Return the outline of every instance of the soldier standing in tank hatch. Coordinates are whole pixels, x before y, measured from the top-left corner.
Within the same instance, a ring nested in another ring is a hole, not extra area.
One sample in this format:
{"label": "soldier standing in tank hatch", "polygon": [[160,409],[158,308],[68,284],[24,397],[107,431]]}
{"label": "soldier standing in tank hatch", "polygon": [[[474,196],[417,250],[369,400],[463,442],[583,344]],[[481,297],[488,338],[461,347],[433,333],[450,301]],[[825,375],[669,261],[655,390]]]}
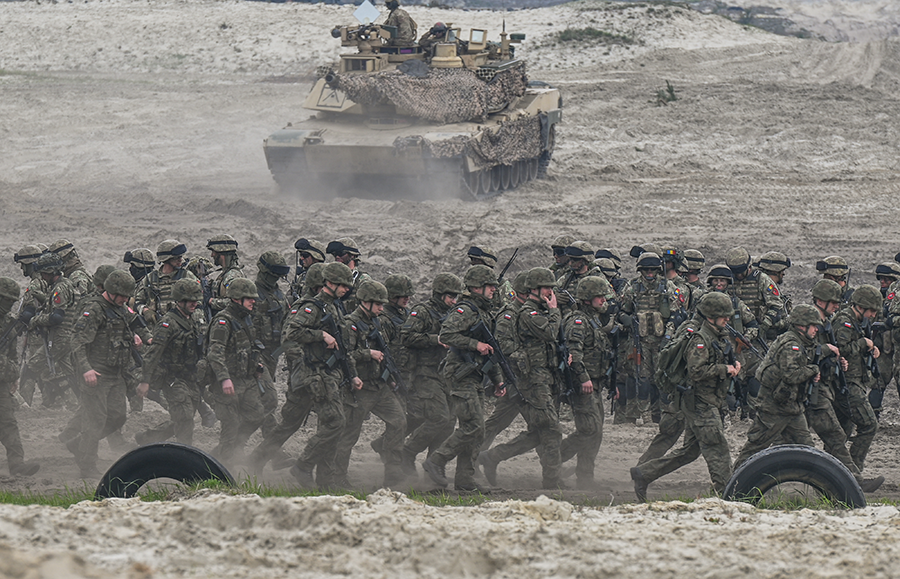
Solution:
{"label": "soldier standing in tank hatch", "polygon": [[396,33],[388,43],[392,46],[411,46],[415,44],[417,33],[417,27],[416,23],[409,15],[406,11],[401,8],[399,0],[387,0],[385,6],[390,10],[389,14],[384,23],[385,26],[392,26],[396,28]]}
{"label": "soldier standing in tank hatch", "polygon": [[458,427],[423,464],[423,468],[433,482],[441,487],[446,487],[449,483],[445,473],[446,464],[456,457],[457,463],[454,485],[457,491],[485,490],[474,481],[475,461],[484,436],[483,380],[487,375],[494,384],[494,396],[501,396],[506,392],[499,365],[484,366],[493,352],[493,348],[481,340],[485,337],[472,329],[481,324],[490,329],[490,309],[499,281],[488,266],[474,264],[465,274],[463,284],[467,290],[443,323],[438,341],[450,347],[442,373],[450,388],[452,410],[458,421]]}

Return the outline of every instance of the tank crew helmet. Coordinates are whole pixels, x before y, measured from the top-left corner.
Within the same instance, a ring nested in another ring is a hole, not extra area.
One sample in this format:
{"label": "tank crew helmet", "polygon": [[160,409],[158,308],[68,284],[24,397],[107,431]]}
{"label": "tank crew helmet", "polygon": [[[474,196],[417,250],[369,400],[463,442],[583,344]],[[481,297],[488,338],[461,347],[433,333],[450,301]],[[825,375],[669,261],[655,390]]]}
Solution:
{"label": "tank crew helmet", "polygon": [[811,305],[805,304],[800,304],[795,307],[792,310],[789,317],[789,323],[794,326],[802,326],[819,325],[822,321],[818,310]]}
{"label": "tank crew helmet", "polygon": [[218,253],[236,253],[238,248],[238,242],[231,236],[227,234],[220,234],[222,235],[217,235],[209,239],[206,246],[208,250]]}
{"label": "tank crew helmet", "polygon": [[839,256],[830,256],[816,262],[816,269],[819,273],[839,279],[845,279],[849,272],[849,266],[845,259]]}
{"label": "tank crew helmet", "polygon": [[731,317],[734,313],[731,300],[728,296],[720,292],[709,292],[702,296],[697,307],[700,314],[707,318]]}
{"label": "tank crew helmet", "polygon": [[771,251],[762,255],[754,265],[759,268],[767,272],[771,272],[780,273],[791,267],[792,264],[790,259],[780,252],[775,251]]}
{"label": "tank crew helmet", "polygon": [[303,284],[305,289],[309,289],[320,288],[325,285],[324,270],[326,266],[323,262],[318,262],[311,265],[306,272]]}
{"label": "tank crew helmet", "polygon": [[636,268],[638,271],[643,270],[659,270],[662,266],[662,261],[659,256],[659,255],[654,252],[645,252],[640,255],[637,261]]}
{"label": "tank crew helmet", "polygon": [[337,259],[347,255],[355,260],[359,260],[360,254],[357,243],[351,238],[347,237],[329,242],[326,248],[326,253],[333,255]]}
{"label": "tank crew helmet", "polygon": [[399,0],[386,0],[385,5],[388,9],[392,11],[397,9],[398,8],[400,4]]}
{"label": "tank crew helmet", "polygon": [[96,270],[92,277],[93,282],[95,286],[103,288],[106,279],[112,272],[116,270],[115,266],[106,264],[99,266]]}
{"label": "tank crew helmet", "polygon": [[602,273],[609,278],[613,278],[618,276],[618,270],[612,260],[607,258],[602,258],[595,260],[594,265],[599,268]]}
{"label": "tank crew helmet", "polygon": [[733,282],[733,274],[731,269],[726,264],[717,264],[712,266],[707,275],[707,282],[708,286],[714,279],[726,279],[730,286]]}
{"label": "tank crew helmet", "polygon": [[344,285],[349,287],[353,287],[353,281],[352,272],[349,267],[342,263],[338,262],[331,262],[326,265],[323,273],[324,281],[340,285]]}
{"label": "tank crew helmet", "polygon": [[41,255],[34,263],[35,271],[41,273],[60,274],[65,268],[62,258],[58,255],[48,251],[48,252]]}
{"label": "tank crew helmet", "polygon": [[267,251],[260,256],[257,263],[258,271],[265,272],[277,277],[284,277],[290,273],[290,268],[281,254],[275,251]]}
{"label": "tank crew helmet", "polygon": [[49,247],[49,251],[60,256],[64,260],[75,252],[73,256],[77,257],[74,246],[70,241],[63,239],[58,240]]}
{"label": "tank crew helmet", "polygon": [[431,35],[436,36],[440,36],[446,33],[447,29],[447,25],[442,22],[436,22],[429,31]]}
{"label": "tank crew helmet", "polygon": [[587,263],[592,262],[594,258],[594,251],[590,244],[585,241],[576,241],[565,248],[565,255],[569,257],[572,260],[582,260]]}
{"label": "tank crew helmet", "polygon": [[651,244],[645,244],[641,246],[636,245],[632,247],[629,253],[630,256],[636,259],[640,259],[641,256],[646,253],[654,253],[658,258],[662,250],[658,245],[650,243]]}
{"label": "tank crew helmet", "polygon": [[608,248],[598,249],[595,254],[595,258],[600,259],[607,259],[611,260],[615,267],[617,271],[621,268],[622,259],[618,252],[612,249]]}
{"label": "tank crew helmet", "polygon": [[294,245],[295,249],[300,253],[301,257],[309,256],[316,262],[325,262],[326,247],[320,242],[311,239],[301,238],[296,241]]}
{"label": "tank crew helmet", "polygon": [[359,287],[356,293],[357,299],[361,302],[372,302],[384,304],[388,302],[388,292],[385,286],[379,282],[373,280],[369,280],[362,283]]}
{"label": "tank crew helmet", "polygon": [[900,265],[896,262],[885,262],[877,266],[875,270],[876,279],[887,278],[895,281],[900,280]]}
{"label": "tank crew helmet", "polygon": [[528,271],[525,282],[526,287],[529,291],[547,287],[555,288],[557,285],[556,278],[554,277],[553,272],[546,268],[541,267],[537,267]]}
{"label": "tank crew helmet", "polygon": [[678,271],[681,273],[691,273],[698,274],[705,264],[705,257],[700,251],[693,249],[688,249],[683,251],[683,259]]}
{"label": "tank crew helmet", "polygon": [[821,279],[816,282],[812,289],[812,297],[816,300],[820,300],[827,302],[841,303],[842,301],[843,291],[839,284],[830,279]]}
{"label": "tank crew helmet", "polygon": [[576,241],[574,237],[569,235],[560,235],[553,241],[550,247],[555,257],[556,256],[565,256],[565,249],[575,241]]}
{"label": "tank crew helmet", "polygon": [[880,290],[870,285],[862,285],[854,291],[850,299],[851,303],[863,309],[875,310],[880,311],[883,305],[883,299]]}
{"label": "tank crew helmet", "polygon": [[496,253],[488,247],[483,245],[479,246],[472,245],[468,250],[467,255],[472,261],[473,265],[482,264],[492,269],[496,266],[497,262]]}
{"label": "tank crew helmet", "polygon": [[162,241],[158,246],[156,253],[157,260],[162,263],[174,258],[183,257],[187,250],[185,245],[173,239],[170,239]]}
{"label": "tank crew helmet", "polygon": [[228,298],[238,300],[249,298],[258,299],[258,290],[256,284],[251,280],[244,278],[236,278],[228,286],[226,290],[226,294]]}
{"label": "tank crew helmet", "polygon": [[172,291],[172,299],[177,302],[184,301],[194,301],[198,302],[202,300],[202,289],[198,281],[189,279],[180,279],[173,284]]}
{"label": "tank crew helmet", "polygon": [[388,299],[390,299],[413,296],[415,292],[413,286],[411,279],[408,276],[400,274],[392,274],[385,279],[384,286],[386,288]]}
{"label": "tank crew helmet", "polygon": [[114,270],[108,274],[103,284],[103,288],[107,294],[112,295],[125,296],[130,297],[134,293],[135,285],[135,280],[131,275],[123,270]]}
{"label": "tank crew helmet", "polygon": [[606,279],[602,276],[589,276],[580,280],[577,285],[575,295],[576,299],[584,301],[589,301],[596,297],[603,297],[607,299],[614,299],[616,295],[612,287]]}
{"label": "tank crew helmet", "polygon": [[515,294],[523,298],[528,295],[528,290],[526,282],[527,278],[528,271],[524,271],[517,274],[514,279],[512,285],[513,290]]}
{"label": "tank crew helmet", "polygon": [[496,275],[491,268],[485,265],[477,264],[470,267],[464,276],[463,281],[463,285],[467,288],[478,288],[490,285],[497,286],[499,283]]}
{"label": "tank crew helmet", "polygon": [[458,276],[450,273],[441,273],[436,275],[432,283],[432,290],[433,296],[440,298],[444,295],[449,294],[456,296],[465,290],[463,283]]}
{"label": "tank crew helmet", "polygon": [[21,289],[18,283],[14,280],[8,277],[0,277],[0,300],[4,300],[10,304],[19,299],[21,293]]}
{"label": "tank crew helmet", "polygon": [[742,247],[736,247],[726,251],[726,264],[735,276],[743,274],[748,271],[751,264],[751,257],[748,251]]}
{"label": "tank crew helmet", "polygon": [[24,265],[33,264],[43,253],[37,245],[24,245],[19,251],[14,254],[14,262],[19,263]]}

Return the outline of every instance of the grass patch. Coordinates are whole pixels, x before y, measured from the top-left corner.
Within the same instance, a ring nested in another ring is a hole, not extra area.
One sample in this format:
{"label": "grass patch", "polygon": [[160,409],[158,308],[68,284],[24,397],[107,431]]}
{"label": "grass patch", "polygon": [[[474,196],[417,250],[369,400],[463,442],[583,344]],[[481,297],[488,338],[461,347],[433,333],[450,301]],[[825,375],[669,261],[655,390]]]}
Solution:
{"label": "grass patch", "polygon": [[559,42],[598,42],[604,44],[615,44],[630,45],[635,43],[635,40],[630,36],[609,32],[590,27],[584,28],[569,28],[555,33],[555,39]]}

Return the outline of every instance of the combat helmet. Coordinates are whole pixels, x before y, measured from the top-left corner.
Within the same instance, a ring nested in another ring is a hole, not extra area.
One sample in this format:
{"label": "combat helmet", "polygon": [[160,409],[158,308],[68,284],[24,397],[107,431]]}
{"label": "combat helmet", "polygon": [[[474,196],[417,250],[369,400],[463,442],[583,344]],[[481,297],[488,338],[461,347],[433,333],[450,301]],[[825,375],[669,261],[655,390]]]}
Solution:
{"label": "combat helmet", "polygon": [[594,255],[594,251],[590,244],[585,241],[576,241],[565,248],[565,255],[572,259],[580,259],[589,262],[593,261]]}
{"label": "combat helmet", "polygon": [[24,264],[33,264],[43,253],[37,245],[24,245],[19,251],[14,254],[14,262]]}
{"label": "combat helmet", "polygon": [[514,279],[512,285],[513,291],[519,296],[525,296],[528,292],[527,284],[526,282],[528,271],[524,271],[517,274]]}
{"label": "combat helmet", "polygon": [[60,256],[60,257],[64,259],[71,254],[74,250],[74,245],[69,241],[64,239],[60,239],[55,242],[49,247],[49,251]]}
{"label": "combat helmet", "polygon": [[206,246],[206,248],[217,253],[236,253],[238,248],[238,242],[231,236],[227,234],[222,234],[211,237],[208,241]]}
{"label": "combat helmet", "polygon": [[156,264],[154,257],[150,249],[146,248],[139,248],[125,252],[122,262],[130,264],[135,267],[145,269],[153,269]]}
{"label": "combat helmet", "polygon": [[104,291],[111,295],[130,296],[134,293],[135,285],[134,278],[128,273],[123,270],[113,270],[106,278],[103,284]]}
{"label": "combat helmet", "polygon": [[470,258],[474,258],[483,261],[486,266],[492,269],[496,266],[497,262],[496,253],[491,249],[485,245],[477,246],[472,245],[468,250],[467,255]]}
{"label": "combat helmet", "polygon": [[158,245],[156,253],[157,260],[161,263],[163,263],[171,259],[183,256],[187,251],[185,245],[173,239],[168,239],[163,241]]}
{"label": "combat helmet", "polygon": [[324,280],[338,285],[353,286],[353,281],[352,272],[348,266],[339,262],[331,262],[326,265],[323,274]]}
{"label": "combat helmet", "polygon": [[678,271],[681,273],[686,273],[701,270],[705,264],[705,257],[700,251],[693,249],[688,249],[683,251],[683,259]]}
{"label": "combat helmet", "polygon": [[677,247],[671,244],[663,244],[660,248],[661,253],[659,254],[663,263],[672,263],[675,267],[676,271],[679,268],[683,261],[683,254]]}
{"label": "combat helmet", "polygon": [[288,275],[290,272],[290,268],[281,254],[275,251],[266,251],[259,258],[257,264],[259,271],[266,271],[276,276],[281,277]]}
{"label": "combat helmet", "polygon": [[830,256],[816,262],[816,270],[823,275],[827,275],[839,278],[845,277],[849,272],[849,267],[847,261],[843,258],[839,256]]}
{"label": "combat helmet", "polygon": [[800,304],[793,308],[789,317],[789,323],[794,326],[804,326],[817,325],[822,322],[821,317],[818,310],[811,305],[805,304]]}
{"label": "combat helmet", "polygon": [[608,258],[601,258],[595,260],[594,265],[599,268],[602,273],[609,278],[613,278],[618,276],[618,269],[612,260]]}
{"label": "combat helmet", "polygon": [[731,300],[728,296],[720,292],[709,292],[702,296],[697,307],[700,314],[707,318],[731,317],[734,313]]}
{"label": "combat helmet", "polygon": [[876,278],[881,277],[886,277],[895,281],[900,280],[900,265],[896,262],[887,262],[880,264],[876,267],[875,272]]}
{"label": "combat helmet", "polygon": [[432,294],[438,297],[447,294],[461,294],[465,289],[462,282],[457,275],[449,273],[441,273],[436,275],[432,283]]}
{"label": "combat helmet", "polygon": [[657,259],[663,250],[656,244],[650,243],[648,244],[640,245],[636,245],[631,248],[629,255],[634,258],[639,259],[643,254],[647,253],[651,253],[656,254]]}
{"label": "combat helmet", "polygon": [[101,287],[104,287],[105,281],[112,272],[116,270],[115,266],[106,264],[99,266],[96,270],[92,278],[94,285]]}
{"label": "combat helmet", "polygon": [[654,252],[645,252],[640,254],[636,264],[636,269],[640,270],[645,269],[650,269],[654,270],[662,268],[662,261],[658,254]]}
{"label": "combat helmet", "polygon": [[707,284],[709,285],[713,279],[722,278],[728,280],[729,285],[733,283],[733,274],[731,269],[725,264],[717,264],[711,267],[707,275]]}
{"label": "combat helmet", "polygon": [[498,279],[492,269],[484,265],[478,264],[470,267],[464,276],[463,283],[466,288],[483,287],[487,285],[499,285]]}
{"label": "combat helmet", "polygon": [[615,298],[616,295],[608,281],[602,276],[589,276],[580,280],[576,288],[575,297],[579,300],[588,301],[596,297],[603,297],[609,299]]}
{"label": "combat helmet", "polygon": [[246,298],[251,298],[258,299],[259,295],[256,284],[251,280],[244,278],[238,278],[231,281],[226,290],[227,298],[240,300]]}
{"label": "combat helmet", "polygon": [[843,290],[837,282],[827,279],[821,279],[816,282],[812,289],[812,298],[826,302],[841,303],[843,298]]}
{"label": "combat helmet", "polygon": [[550,247],[554,255],[565,255],[565,249],[575,241],[574,237],[570,235],[560,235],[551,243]]}
{"label": "combat helmet", "polygon": [[540,267],[536,267],[528,271],[525,282],[526,288],[529,290],[533,290],[545,287],[556,287],[557,283],[552,271],[546,268]]}
{"label": "combat helmet", "polygon": [[325,285],[324,271],[327,266],[322,262],[316,262],[309,267],[306,271],[306,275],[304,279],[304,288],[319,288]]}
{"label": "combat helmet", "polygon": [[203,297],[202,289],[199,282],[195,280],[187,279],[183,278],[175,282],[172,287],[172,299],[177,302],[184,301],[201,301]]}
{"label": "combat helmet", "polygon": [[15,301],[20,297],[21,289],[16,281],[8,277],[0,277],[0,299]]}
{"label": "combat helmet", "polygon": [[388,302],[388,292],[385,286],[379,282],[372,280],[367,280],[360,285],[356,292],[356,296],[359,302],[373,302],[383,304]]}
{"label": "combat helmet", "polygon": [[346,237],[333,241],[329,242],[326,248],[326,253],[333,255],[336,258],[344,254],[350,254],[354,259],[359,260],[360,254],[357,243],[351,238]]}
{"label": "combat helmet", "polygon": [[617,271],[621,268],[622,259],[618,252],[613,249],[607,248],[603,248],[598,250],[595,254],[595,258],[600,259],[607,259],[611,260],[615,267]]}
{"label": "combat helmet", "polygon": [[762,255],[756,263],[755,266],[767,272],[771,271],[772,272],[779,273],[791,267],[792,264],[790,259],[782,253],[775,251],[771,251]]}
{"label": "combat helmet", "polygon": [[312,239],[300,238],[294,244],[295,249],[300,253],[307,253],[317,262],[325,262],[326,247],[320,242]]}
{"label": "combat helmet", "polygon": [[851,303],[864,309],[881,310],[883,303],[883,299],[880,290],[870,285],[862,285],[854,291],[850,299]]}
{"label": "combat helmet", "polygon": [[62,258],[58,255],[48,251],[40,256],[34,263],[35,271],[39,273],[52,273],[57,274],[62,273],[65,267]]}
{"label": "combat helmet", "polygon": [[411,279],[408,276],[400,274],[392,274],[385,279],[384,286],[387,289],[388,299],[392,299],[400,297],[408,297],[413,296],[415,292],[413,286]]}
{"label": "combat helmet", "polygon": [[734,275],[740,275],[748,270],[751,263],[751,257],[748,251],[742,247],[736,247],[726,251],[726,264],[731,270]]}

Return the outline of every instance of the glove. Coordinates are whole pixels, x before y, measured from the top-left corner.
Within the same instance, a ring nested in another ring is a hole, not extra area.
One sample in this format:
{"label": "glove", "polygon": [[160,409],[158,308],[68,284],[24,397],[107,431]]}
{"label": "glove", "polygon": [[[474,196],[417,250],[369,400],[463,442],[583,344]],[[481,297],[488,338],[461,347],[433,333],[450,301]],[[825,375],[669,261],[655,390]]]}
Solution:
{"label": "glove", "polygon": [[21,311],[18,317],[18,321],[22,322],[22,323],[27,325],[30,321],[36,314],[36,307],[32,304],[27,304]]}
{"label": "glove", "polygon": [[65,317],[65,310],[61,308],[55,308],[49,316],[48,321],[50,326],[56,326],[60,324],[64,321]]}
{"label": "glove", "polygon": [[632,316],[623,312],[619,312],[619,323],[626,327],[630,327],[633,322]]}

